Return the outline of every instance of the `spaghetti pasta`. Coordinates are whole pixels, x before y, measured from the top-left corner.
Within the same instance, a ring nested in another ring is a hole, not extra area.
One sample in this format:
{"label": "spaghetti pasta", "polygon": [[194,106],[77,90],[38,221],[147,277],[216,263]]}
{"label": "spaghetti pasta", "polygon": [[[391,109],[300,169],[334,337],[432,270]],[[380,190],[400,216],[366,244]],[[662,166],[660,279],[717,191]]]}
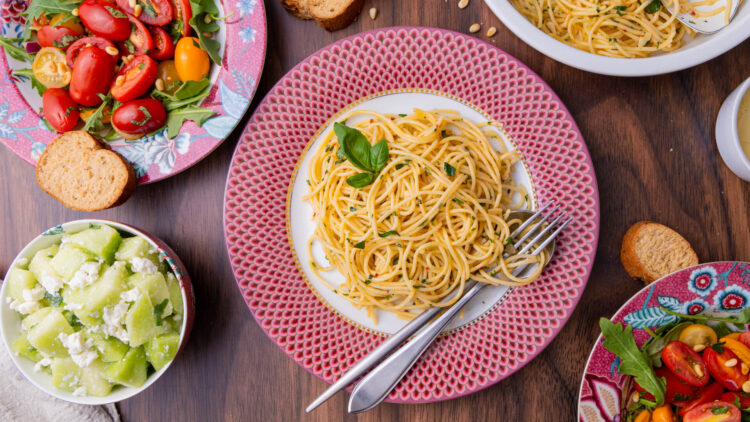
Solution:
{"label": "spaghetti pasta", "polygon": [[[367,310],[369,317],[376,318],[376,309],[393,312],[409,320],[426,308],[450,306],[460,297],[469,279],[492,284],[521,285],[529,283],[538,277],[542,266],[537,264],[531,273],[520,278],[511,275],[513,269],[527,264],[544,262],[546,256],[519,255],[508,258],[502,255],[512,240],[509,233],[522,221],[509,218],[510,211],[529,206],[526,190],[512,179],[512,167],[520,158],[516,151],[506,150],[500,141],[500,151],[493,149],[491,138],[498,138],[497,123],[487,122],[477,125],[450,110],[425,111],[416,109],[412,115],[391,115],[368,111],[352,111],[346,118],[371,144],[383,139],[387,142],[388,158],[374,180],[365,186],[355,187],[347,181],[361,172],[350,160],[345,160],[340,140],[332,132],[323,142],[312,158],[308,181],[311,192],[305,198],[313,207],[316,230],[307,247],[310,258],[314,242],[320,243],[328,261],[327,265],[311,262],[313,270],[323,283],[356,306]],[[344,276],[346,282],[332,287],[318,272],[336,269]]]}

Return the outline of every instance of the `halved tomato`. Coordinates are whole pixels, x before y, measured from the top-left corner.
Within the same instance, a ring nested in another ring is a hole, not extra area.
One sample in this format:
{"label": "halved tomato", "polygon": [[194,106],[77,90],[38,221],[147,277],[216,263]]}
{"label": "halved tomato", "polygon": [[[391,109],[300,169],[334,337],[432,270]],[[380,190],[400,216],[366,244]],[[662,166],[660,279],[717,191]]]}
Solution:
{"label": "halved tomato", "polygon": [[695,386],[702,386],[707,384],[710,377],[703,359],[694,350],[684,343],[677,341],[671,341],[662,351],[662,360],[667,367],[679,378],[689,384]]}
{"label": "halved tomato", "polygon": [[153,42],[153,50],[148,54],[153,58],[160,61],[172,59],[174,57],[175,49],[175,45],[171,36],[163,29],[159,27],[151,27],[150,32]]}
{"label": "halved tomato", "polygon": [[62,26],[45,25],[37,31],[37,37],[39,44],[43,47],[56,47],[65,50],[72,44],[82,36],[82,32],[77,32],[69,28]]}
{"label": "halved tomato", "polygon": [[79,6],[79,14],[84,26],[88,29],[95,35],[103,37],[113,41],[123,41],[128,38],[130,32],[130,25],[127,15],[113,3],[106,0],[86,0]]}
{"label": "halved tomato", "polygon": [[[128,18],[130,19],[132,30],[128,39],[125,43],[126,45],[129,41],[133,48],[128,48],[128,52],[134,54],[149,54],[153,48],[153,40],[147,27],[139,20],[132,15],[128,14]],[[124,50],[122,54],[126,54]]]}
{"label": "halved tomato", "polygon": [[746,332],[741,333],[738,338],[738,340],[746,346],[750,347],[750,331],[746,331]]}
{"label": "halved tomato", "polygon": [[[95,36],[81,38],[74,42],[66,51],[66,59],[69,67],[73,68],[77,57],[83,48],[90,46],[98,47],[106,52],[110,49],[116,49],[116,46],[110,41],[104,38]],[[118,49],[118,55],[110,55],[116,63],[120,55]]]}
{"label": "halved tomato", "polygon": [[148,92],[154,84],[157,75],[158,65],[152,58],[146,55],[139,55],[122,68],[113,79],[110,90],[113,97],[120,102],[126,102],[137,98]]}
{"label": "halved tomato", "polygon": [[172,24],[177,26],[183,37],[189,36],[191,32],[191,27],[188,23],[192,17],[192,9],[189,0],[171,0],[174,8],[174,19]]}
{"label": "halved tomato", "polygon": [[[706,349],[703,354],[703,359],[711,375],[726,388],[733,391],[739,391],[744,383],[748,381],[750,378],[747,374],[743,375],[741,372],[741,365],[737,355],[728,348],[722,346],[720,343]],[[729,361],[733,361],[735,365],[729,366],[725,365]]]}
{"label": "halved tomato", "polygon": [[709,403],[706,403],[686,413],[683,417],[683,422],[741,422],[741,414],[739,409],[731,403],[720,401],[714,401]]}
{"label": "halved tomato", "polygon": [[714,382],[698,389],[695,394],[697,398],[678,411],[678,415],[682,416],[694,409],[699,407],[702,405],[719,399],[725,390],[719,382]]}
{"label": "halved tomato", "polygon": [[66,57],[62,50],[54,47],[44,47],[38,51],[32,65],[32,69],[34,77],[47,88],[61,88],[70,83],[72,77],[72,73],[66,62]]}
{"label": "halved tomato", "polygon": [[[169,23],[173,20],[174,12],[171,3],[167,0],[139,0],[135,1],[136,7],[140,6],[140,12],[137,17],[140,20],[144,23],[151,25],[161,26]],[[135,8],[131,7],[131,3],[130,0],[117,0],[117,5],[126,12],[135,16],[136,14]]]}
{"label": "halved tomato", "polygon": [[[696,388],[687,384],[680,379],[666,367],[662,367],[655,369],[656,378],[665,378],[666,382],[666,387],[665,402],[673,404],[678,407],[684,407],[697,397]],[[643,397],[652,400],[655,398],[649,393],[644,394],[645,390],[635,381],[634,387],[637,391],[641,392]]]}
{"label": "halved tomato", "polygon": [[104,50],[91,46],[84,48],[78,56],[74,68],[69,90],[71,96],[75,102],[81,105],[91,107],[96,106],[102,103],[100,95],[106,95],[109,90],[110,83],[113,75],[115,66],[110,56]]}

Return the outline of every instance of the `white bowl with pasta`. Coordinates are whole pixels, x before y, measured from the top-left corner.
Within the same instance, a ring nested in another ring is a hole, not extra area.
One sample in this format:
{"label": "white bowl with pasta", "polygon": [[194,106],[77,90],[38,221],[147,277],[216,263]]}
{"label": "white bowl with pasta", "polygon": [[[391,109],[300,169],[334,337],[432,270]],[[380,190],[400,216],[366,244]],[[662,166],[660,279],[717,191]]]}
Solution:
{"label": "white bowl with pasta", "polygon": [[741,4],[733,19],[727,27],[712,35],[687,35],[682,46],[670,52],[657,52],[646,58],[625,58],[604,56],[579,49],[560,41],[538,28],[521,13],[507,0],[485,0],[487,4],[508,29],[539,52],[560,62],[579,69],[600,74],[616,76],[647,76],[668,73],[685,69],[705,62],[731,49],[750,37],[750,6]]}

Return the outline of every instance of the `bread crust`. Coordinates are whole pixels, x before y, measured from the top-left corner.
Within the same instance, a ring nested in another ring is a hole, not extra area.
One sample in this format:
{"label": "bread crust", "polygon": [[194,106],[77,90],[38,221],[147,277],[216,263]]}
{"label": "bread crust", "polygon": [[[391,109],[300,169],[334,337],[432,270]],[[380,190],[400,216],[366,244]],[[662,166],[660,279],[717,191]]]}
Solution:
{"label": "bread crust", "polygon": [[342,29],[352,23],[357,17],[363,8],[364,0],[350,0],[346,6],[342,9],[337,11],[336,15],[330,16],[322,11],[330,0],[310,0],[309,8],[312,16],[320,26],[329,31],[334,31]]}
{"label": "bread crust", "polygon": [[280,0],[283,7],[289,12],[296,17],[304,20],[308,20],[313,18],[308,5],[309,0]]}
{"label": "bread crust", "polygon": [[[648,284],[672,272],[685,267],[698,264],[698,259],[697,255],[687,240],[678,233],[670,228],[661,224],[649,221],[640,221],[631,226],[624,235],[621,247],[620,256],[622,264],[628,274],[633,278],[640,279]],[[684,263],[670,262],[670,270],[665,273],[659,273],[648,269],[646,264],[638,252],[648,255],[655,251],[639,251],[637,243],[639,237],[645,229],[655,229],[674,239],[671,246],[684,251]]]}

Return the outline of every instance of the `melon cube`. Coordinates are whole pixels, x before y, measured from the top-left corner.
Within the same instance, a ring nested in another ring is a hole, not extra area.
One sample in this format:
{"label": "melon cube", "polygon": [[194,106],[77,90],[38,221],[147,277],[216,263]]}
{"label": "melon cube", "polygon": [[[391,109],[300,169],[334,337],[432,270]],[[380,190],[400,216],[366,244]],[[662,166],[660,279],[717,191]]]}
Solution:
{"label": "melon cube", "polygon": [[102,397],[108,395],[111,391],[114,385],[108,381],[104,376],[103,371],[104,373],[105,366],[101,361],[96,360],[87,367],[82,369],[81,382],[83,386],[86,390],[86,394],[91,396]]}
{"label": "melon cube", "polygon": [[51,259],[51,264],[55,271],[65,280],[71,280],[80,267],[84,262],[91,261],[95,259],[93,254],[69,242],[62,245],[57,254]]}
{"label": "melon cube", "polygon": [[24,302],[22,295],[23,290],[29,289],[33,289],[37,283],[33,274],[29,271],[21,269],[13,266],[8,272],[4,282],[8,284],[6,288],[7,296],[20,302]]}
{"label": "melon cube", "polygon": [[68,357],[57,357],[52,360],[51,368],[53,380],[53,385],[65,391],[73,392],[77,388],[79,387],[81,381],[82,371],[80,367],[74,363],[72,359]]}
{"label": "melon cube", "polygon": [[129,349],[129,346],[116,338],[107,336],[102,333],[88,333],[88,337],[92,340],[94,348],[98,351],[100,357],[103,362],[112,362],[121,360]]}
{"label": "melon cube", "polygon": [[105,378],[111,382],[137,388],[143,385],[147,377],[147,371],[148,365],[143,347],[136,347],[129,350],[122,360],[108,364],[105,368],[103,374]]}
{"label": "melon cube", "polygon": [[135,257],[150,259],[158,268],[160,262],[158,257],[158,253],[148,241],[143,238],[135,235],[134,237],[124,238],[121,243],[115,255],[115,259],[123,261],[130,261]]}
{"label": "melon cube", "polygon": [[53,245],[37,252],[29,263],[29,269],[37,280],[41,280],[44,274],[56,277],[60,277],[51,265],[52,258],[55,256],[59,249],[59,245]]}
{"label": "melon cube", "polygon": [[15,341],[11,347],[12,351],[16,354],[32,361],[37,362],[43,358],[39,351],[30,344],[25,336],[22,335]]}
{"label": "melon cube", "polygon": [[48,314],[29,330],[27,334],[27,338],[30,344],[44,354],[52,356],[67,356],[67,350],[62,344],[59,338],[60,333],[72,334],[74,331],[63,314],[58,309],[51,309]]}
{"label": "melon cube", "polygon": [[128,286],[127,284],[128,270],[124,265],[113,265],[105,270],[97,281],[90,285],[83,288],[77,298],[79,300],[72,303],[79,303],[83,305],[81,308],[74,311],[76,315],[81,321],[87,325],[97,325],[101,319],[103,308],[107,306],[113,306],[119,302],[121,293],[127,290]]}
{"label": "melon cube", "polygon": [[125,326],[128,334],[129,342],[132,347],[136,347],[142,345],[152,337],[156,329],[156,319],[154,309],[148,296],[142,294],[133,304],[129,310],[125,318]]}
{"label": "melon cube", "polygon": [[92,225],[90,228],[74,234],[69,237],[71,243],[79,246],[104,259],[109,265],[114,261],[114,255],[118,248],[121,241],[121,235],[113,228],[106,225]]}
{"label": "melon cube", "polygon": [[[170,301],[170,293],[164,277],[161,273],[136,273],[131,275],[128,280],[131,286],[137,289],[141,292],[148,295],[152,305],[154,306],[162,304],[164,300]],[[162,311],[161,316],[164,317],[171,315],[172,311],[172,307],[168,303],[165,305],[161,305]]]}
{"label": "melon cube", "polygon": [[145,346],[145,352],[148,360],[154,368],[154,369],[158,371],[172,360],[175,356],[178,350],[180,337],[178,333],[174,332],[170,332],[168,333],[157,336],[148,341]]}
{"label": "melon cube", "polygon": [[23,331],[27,331],[36,325],[50,313],[53,309],[50,307],[44,307],[29,315],[23,319],[21,324]]}
{"label": "melon cube", "polygon": [[182,291],[178,281],[176,277],[172,274],[168,273],[167,279],[167,283],[169,292],[170,302],[172,306],[174,313],[178,315],[183,315],[184,306],[182,296]]}

